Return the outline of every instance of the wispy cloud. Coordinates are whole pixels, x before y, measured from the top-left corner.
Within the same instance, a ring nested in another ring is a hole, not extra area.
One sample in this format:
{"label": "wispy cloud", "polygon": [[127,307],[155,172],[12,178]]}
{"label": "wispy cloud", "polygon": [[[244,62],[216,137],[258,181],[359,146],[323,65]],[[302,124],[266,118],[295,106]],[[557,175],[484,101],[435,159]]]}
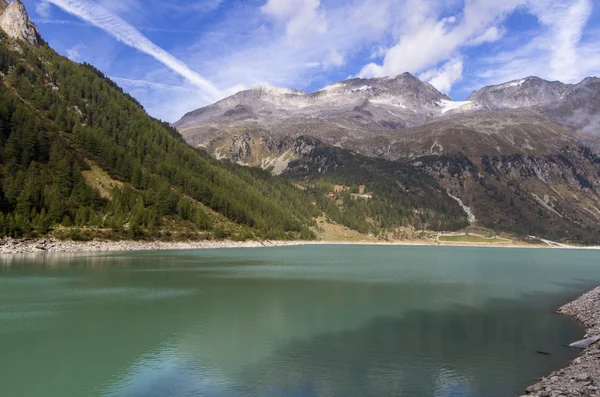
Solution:
{"label": "wispy cloud", "polygon": [[34,20],[37,25],[41,24],[62,25],[84,26],[88,26],[88,24],[81,22],[71,20],[59,19],[42,18],[38,18]]}
{"label": "wispy cloud", "polygon": [[[146,32],[154,32],[178,34],[189,34],[202,35],[206,34],[217,35],[225,37],[248,37],[247,33],[220,32],[212,30],[190,29],[162,28],[146,26],[134,26],[135,29]],[[73,20],[62,19],[44,18],[36,18],[35,23],[39,25],[49,24],[50,25],[61,25],[84,26],[90,26],[89,24]]]}
{"label": "wispy cloud", "polygon": [[51,7],[49,3],[45,1],[41,1],[41,2],[36,3],[36,13],[42,17],[46,18],[50,17],[51,13]]}
{"label": "wispy cloud", "polygon": [[505,0],[497,2],[486,0],[476,0],[466,1],[461,9],[449,14],[442,9],[444,1],[438,0],[424,1],[408,0],[414,4],[406,18],[396,21],[396,31],[400,32],[394,44],[386,50],[380,62],[371,62],[363,67],[358,75],[367,77],[392,75],[406,71],[418,74],[442,91],[448,92],[456,82],[462,79],[463,61],[466,51],[483,44],[497,42],[510,32],[503,24],[507,16],[516,11],[527,13],[537,18],[540,26],[534,33],[523,34],[519,39],[520,43],[510,49],[494,55],[473,60],[481,66],[481,61],[487,57],[486,65],[477,75],[484,83],[499,82],[508,77],[514,78],[521,77],[527,72],[546,78],[575,81],[594,70],[589,67],[590,59],[584,60],[581,55],[584,48],[581,43],[582,35],[593,9],[592,0]]}
{"label": "wispy cloud", "polygon": [[456,58],[449,61],[440,67],[431,69],[419,75],[419,78],[430,83],[440,91],[444,93],[449,94],[454,84],[462,78],[463,70],[463,60],[460,58]]}
{"label": "wispy cloud", "polygon": [[118,16],[93,2],[85,0],[49,0],[47,1],[59,7],[69,13],[103,30],[121,42],[147,54],[151,56],[185,78],[190,82],[201,89],[202,93],[207,100],[217,100],[222,96],[220,91],[210,82],[201,75],[187,66],[186,64],[156,45],[147,38],[138,30]]}
{"label": "wispy cloud", "polygon": [[119,77],[109,77],[114,81],[123,85],[132,87],[143,88],[149,88],[160,91],[188,92],[196,92],[196,90],[191,89],[187,87],[181,86],[177,86],[147,81],[145,80],[131,79]]}
{"label": "wispy cloud", "polygon": [[[270,0],[255,8],[248,4],[231,8],[210,30],[228,34],[245,33],[245,37],[234,40],[223,41],[221,36],[210,33],[202,37],[194,46],[183,49],[190,63],[196,65],[222,87],[240,85],[246,87],[267,84],[305,88],[319,81],[327,82],[327,76],[347,67],[356,55],[363,51],[369,52],[382,41],[389,21],[399,10],[398,2],[393,0],[356,0],[327,2],[294,0]],[[343,76],[349,75],[344,71]]]}
{"label": "wispy cloud", "polygon": [[[129,60],[139,55],[113,51],[109,40],[92,37],[94,46],[83,39],[71,40],[59,37],[55,43],[65,53],[81,41],[89,47],[83,54],[88,61],[100,63],[109,75],[124,76],[114,79],[139,99],[153,115],[175,121],[184,112],[194,109],[241,89],[267,84],[311,90],[350,76],[388,76],[410,71],[447,94],[452,92],[458,99],[481,85],[498,83],[530,75],[559,80],[575,81],[587,75],[600,73],[600,21],[593,17],[594,0],[401,0],[260,0],[248,1],[186,0],[39,0],[53,3],[79,19],[56,19],[60,15],[43,5],[36,21],[52,32],[52,24],[74,24],[100,27],[118,40],[159,60],[163,65]],[[168,53],[151,42],[149,36],[168,44]]]}
{"label": "wispy cloud", "polygon": [[268,0],[267,3],[260,8],[261,12],[271,17],[280,22],[285,23],[286,33],[290,36],[305,35],[307,31],[313,31],[319,33],[325,33],[327,29],[326,21],[320,6],[320,0]]}
{"label": "wispy cloud", "polygon": [[557,3],[549,0],[540,0],[531,3],[530,12],[537,17],[541,25],[541,30],[521,36],[521,44],[489,56],[484,56],[474,62],[476,66],[480,71],[475,75],[481,79],[481,83],[498,83],[531,75],[536,75],[547,79],[573,83],[579,81],[587,76],[600,73],[600,52],[597,44],[600,39],[600,31],[593,31],[586,36],[583,34],[592,12],[593,5],[591,0],[574,0]]}
{"label": "wispy cloud", "polygon": [[[441,63],[459,57],[462,49],[501,39],[503,29],[500,25],[505,17],[519,6],[522,0],[506,0],[498,2],[491,2],[487,0],[473,0],[465,3],[464,8],[453,15],[445,15],[441,0],[428,2],[412,1],[414,7],[404,19],[397,22],[397,29],[400,33],[396,43],[386,51],[381,63],[373,62],[364,66],[359,75],[367,77],[375,77],[396,74],[406,71],[416,73],[429,72],[424,74],[429,77],[432,84],[437,83],[440,89],[447,90],[451,87],[450,80],[457,81],[462,74],[462,62],[455,61],[439,69],[443,75],[436,76],[431,72],[439,67]],[[454,77],[448,80],[449,73]]]}
{"label": "wispy cloud", "polygon": [[67,52],[67,57],[73,61],[79,61],[81,58],[81,50],[82,50],[88,47],[87,46],[80,44],[79,44],[67,49],[66,54]]}

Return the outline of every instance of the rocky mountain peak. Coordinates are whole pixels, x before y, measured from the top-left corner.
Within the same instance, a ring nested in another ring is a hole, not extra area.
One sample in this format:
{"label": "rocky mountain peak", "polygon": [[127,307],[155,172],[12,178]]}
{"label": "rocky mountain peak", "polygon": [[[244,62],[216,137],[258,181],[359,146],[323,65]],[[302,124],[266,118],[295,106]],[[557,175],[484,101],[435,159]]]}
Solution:
{"label": "rocky mountain peak", "polygon": [[576,85],[579,86],[598,86],[596,85],[600,84],[600,78],[593,76],[589,76],[591,77],[587,77],[578,84]]}
{"label": "rocky mountain peak", "polygon": [[514,80],[502,84],[485,87],[472,93],[467,100],[473,102],[481,109],[495,111],[493,110],[511,109],[543,105],[558,101],[562,99],[572,86],[558,81],[548,81],[535,76],[531,76],[522,79]]}
{"label": "rocky mountain peak", "polygon": [[16,0],[12,2],[8,2],[7,0],[0,0],[0,26],[10,38],[19,39],[33,46],[40,46],[44,43],[37,28],[30,19],[27,13],[24,5],[20,0]]}
{"label": "rocky mountain peak", "polygon": [[406,107],[418,107],[424,104],[432,105],[443,100],[450,100],[450,98],[440,92],[431,85],[422,81],[408,72],[392,77],[366,78],[355,78],[332,84],[312,94],[314,96],[319,96],[323,97],[332,96],[337,96],[358,97],[370,99],[389,99],[402,104]]}

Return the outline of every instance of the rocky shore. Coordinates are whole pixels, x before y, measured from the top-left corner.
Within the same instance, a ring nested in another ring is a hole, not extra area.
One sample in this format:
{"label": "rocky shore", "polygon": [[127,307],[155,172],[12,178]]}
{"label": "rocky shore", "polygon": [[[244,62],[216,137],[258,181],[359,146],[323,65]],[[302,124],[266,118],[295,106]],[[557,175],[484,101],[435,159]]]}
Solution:
{"label": "rocky shore", "polygon": [[[584,350],[581,355],[577,358],[566,368],[553,372],[547,377],[542,378],[539,382],[526,388],[526,396],[546,397],[573,396],[600,396],[600,341],[596,341]],[[596,340],[595,336],[600,336],[600,286],[559,309],[557,312],[571,317],[587,326],[585,338],[591,338],[591,341]]]}
{"label": "rocky shore", "polygon": [[119,251],[138,251],[161,250],[196,249],[237,248],[267,247],[297,245],[302,244],[301,242],[275,241],[247,241],[241,242],[222,240],[211,240],[176,242],[148,241],[78,241],[47,239],[22,239],[2,238],[0,241],[0,254],[22,254],[47,252],[51,253],[66,252],[96,252]]}
{"label": "rocky shore", "polygon": [[47,252],[52,253],[102,252],[115,251],[140,251],[163,250],[192,249],[241,248],[272,247],[306,245],[369,245],[392,246],[443,246],[491,248],[497,247],[508,248],[542,248],[565,249],[600,249],[600,247],[587,247],[544,245],[518,244],[518,243],[498,245],[494,244],[471,242],[464,243],[460,242],[442,242],[431,240],[375,241],[344,241],[328,240],[306,241],[272,241],[268,240],[256,241],[207,240],[171,242],[165,241],[107,241],[103,240],[83,241],[61,240],[52,238],[26,239],[0,238],[0,254],[22,254]]}

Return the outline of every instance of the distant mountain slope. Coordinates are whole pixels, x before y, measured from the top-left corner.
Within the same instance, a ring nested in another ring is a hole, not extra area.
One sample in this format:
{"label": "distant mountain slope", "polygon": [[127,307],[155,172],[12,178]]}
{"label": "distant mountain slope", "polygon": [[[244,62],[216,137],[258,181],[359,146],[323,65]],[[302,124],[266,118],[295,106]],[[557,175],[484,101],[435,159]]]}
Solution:
{"label": "distant mountain slope", "polygon": [[429,84],[423,82],[408,73],[392,78],[353,79],[337,83],[312,93],[273,87],[262,87],[240,92],[214,104],[186,114],[181,120],[174,124],[188,141],[201,143],[206,141],[204,126],[214,126],[218,128],[224,123],[255,123],[262,127],[277,130],[283,120],[319,121],[325,123],[338,124],[349,130],[400,128],[418,125],[441,116],[446,112],[465,104],[452,102],[446,95],[442,94]]}
{"label": "distant mountain slope", "polygon": [[474,113],[454,116],[418,127],[406,129],[387,138],[370,139],[348,143],[347,148],[368,156],[380,156],[384,153],[393,160],[409,164],[432,175],[450,193],[472,209],[479,223],[493,229],[515,232],[519,234],[545,236],[549,238],[585,242],[597,242],[600,238],[600,158],[588,148],[580,144],[574,133],[537,114],[522,110],[499,113]]}
{"label": "distant mountain slope", "polygon": [[388,233],[392,235],[402,233],[425,230],[444,231],[461,229],[469,225],[468,218],[464,210],[445,190],[434,178],[421,170],[406,164],[362,156],[347,150],[330,146],[313,137],[303,136],[296,139],[291,146],[295,160],[290,162],[284,176],[306,187],[309,192],[313,193],[319,206],[329,218],[352,229],[385,237]]}
{"label": "distant mountain slope", "polygon": [[273,87],[265,87],[241,92],[216,103],[187,114],[174,125],[182,134],[188,143],[205,147],[223,149],[222,141],[233,133],[244,131],[256,135],[257,131],[288,137],[295,137],[308,134],[341,146],[345,141],[394,134],[393,130],[420,126],[458,114],[481,112],[499,113],[517,109],[544,116],[555,122],[578,133],[581,140],[594,148],[600,148],[600,78],[589,77],[577,84],[567,84],[547,81],[533,76],[498,85],[485,87],[472,93],[465,102],[454,102],[430,85],[405,72],[393,78],[353,79],[333,84],[313,93]]}
{"label": "distant mountain slope", "polygon": [[498,85],[485,87],[472,93],[467,99],[475,104],[478,109],[493,111],[508,109],[512,109],[550,104],[561,100],[572,86],[558,81],[553,82],[547,81],[537,77],[532,76]]}
{"label": "distant mountain slope", "polygon": [[458,198],[475,216],[477,224],[496,230],[567,241],[598,244],[600,238],[600,158],[589,149],[579,144],[574,133],[541,117],[517,111],[513,113],[475,113],[455,116],[419,127],[405,129],[390,137],[378,137],[346,142],[346,149],[334,148],[327,150],[297,150],[307,138],[302,136],[290,144],[288,163],[281,176],[289,178],[327,178],[340,184],[350,177],[366,185],[380,179],[388,172],[406,174],[408,169],[428,173],[450,197]]}
{"label": "distant mountain slope", "polygon": [[565,84],[557,81],[551,82],[535,77],[529,77],[519,80],[513,81],[500,85],[485,87],[473,93],[467,100],[472,102],[476,109],[484,111],[496,111],[525,108],[544,115],[555,122],[579,133],[582,141],[600,150],[600,79],[596,77],[589,77],[576,84]]}
{"label": "distant mountain slope", "polygon": [[550,103],[542,107],[542,111],[547,117],[560,124],[568,127],[578,132],[585,143],[600,152],[600,78],[594,77],[588,77],[578,84],[572,85],[565,95],[562,100]]}
{"label": "distant mountain slope", "polygon": [[[333,181],[343,180],[340,168],[334,173],[323,164],[335,163],[340,154],[365,156],[403,164],[428,173],[451,195],[473,211],[478,223],[494,229],[571,241],[600,242],[600,172],[597,156],[587,146],[594,145],[600,88],[596,77],[571,85],[531,77],[475,91],[466,102],[453,102],[431,86],[406,73],[394,78],[356,79],[340,82],[313,93],[272,88],[245,91],[187,115],[175,125],[189,144],[202,147],[218,158],[260,167],[289,178],[328,178]],[[297,150],[298,142],[312,136],[323,144],[333,146],[335,150],[321,151],[318,158]],[[347,159],[343,166],[358,169]],[[298,164],[302,165],[303,174],[299,174]]]}

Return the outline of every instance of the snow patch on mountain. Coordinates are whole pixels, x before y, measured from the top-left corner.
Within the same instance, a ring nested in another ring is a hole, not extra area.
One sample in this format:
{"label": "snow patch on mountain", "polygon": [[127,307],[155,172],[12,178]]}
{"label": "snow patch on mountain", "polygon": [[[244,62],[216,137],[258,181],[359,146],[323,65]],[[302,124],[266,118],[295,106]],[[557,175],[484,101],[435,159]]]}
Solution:
{"label": "snow patch on mountain", "polygon": [[367,85],[365,85],[351,91],[354,92],[363,92],[372,89],[372,87]]}
{"label": "snow patch on mountain", "polygon": [[271,86],[262,86],[255,89],[258,90],[266,94],[277,96],[293,95],[297,95],[301,96],[306,94],[305,92],[293,89]]}
{"label": "snow patch on mountain", "polygon": [[326,86],[316,92],[326,92],[333,91],[342,87],[343,87],[343,84],[341,83],[336,83]]}
{"label": "snow patch on mountain", "polygon": [[447,113],[447,112],[459,109],[460,110],[469,110],[466,108],[470,108],[473,103],[472,101],[455,101],[441,100],[438,104],[441,108],[443,114]]}
{"label": "snow patch on mountain", "polygon": [[528,80],[526,79],[520,79],[522,80],[517,80],[508,82],[497,87],[498,89],[514,87],[519,87]]}

